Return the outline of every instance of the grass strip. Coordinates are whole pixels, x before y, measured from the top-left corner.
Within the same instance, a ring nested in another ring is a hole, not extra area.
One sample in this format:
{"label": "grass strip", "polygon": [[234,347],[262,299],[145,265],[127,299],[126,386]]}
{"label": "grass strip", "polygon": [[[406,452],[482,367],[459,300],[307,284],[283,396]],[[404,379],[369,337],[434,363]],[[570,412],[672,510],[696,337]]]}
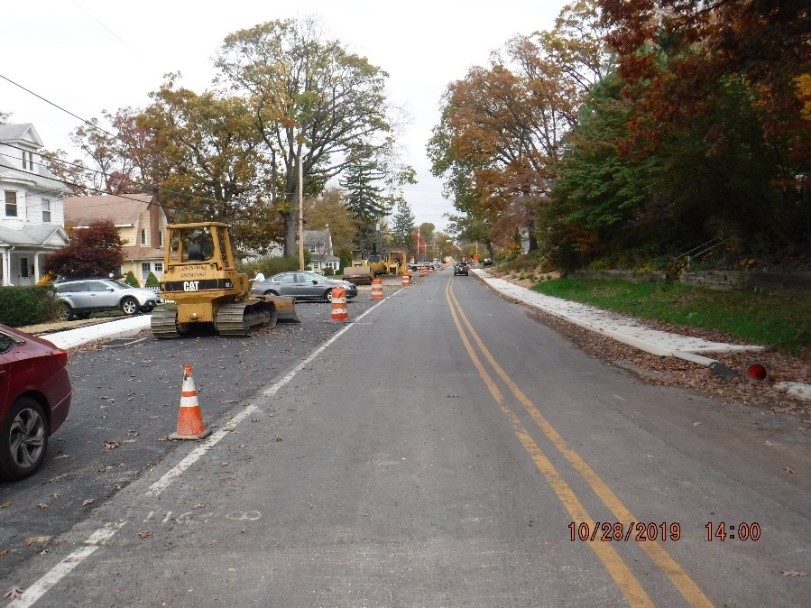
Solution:
{"label": "grass strip", "polygon": [[719,292],[672,283],[668,284],[599,279],[566,278],[546,281],[533,286],[533,290],[548,295],[579,302],[643,319],[649,319],[679,325],[718,331],[732,338],[748,343],[763,345],[793,356],[808,357],[811,353],[811,296],[789,296],[750,292]]}

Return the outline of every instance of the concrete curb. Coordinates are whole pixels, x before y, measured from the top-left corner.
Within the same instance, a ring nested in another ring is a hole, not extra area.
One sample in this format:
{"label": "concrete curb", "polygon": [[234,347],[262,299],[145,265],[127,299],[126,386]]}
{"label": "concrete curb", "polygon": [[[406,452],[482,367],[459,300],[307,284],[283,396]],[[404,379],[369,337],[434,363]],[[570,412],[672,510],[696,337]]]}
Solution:
{"label": "concrete curb", "polygon": [[139,315],[105,323],[42,336],[61,349],[71,349],[101,339],[122,338],[135,336],[145,329],[150,327],[151,315]]}

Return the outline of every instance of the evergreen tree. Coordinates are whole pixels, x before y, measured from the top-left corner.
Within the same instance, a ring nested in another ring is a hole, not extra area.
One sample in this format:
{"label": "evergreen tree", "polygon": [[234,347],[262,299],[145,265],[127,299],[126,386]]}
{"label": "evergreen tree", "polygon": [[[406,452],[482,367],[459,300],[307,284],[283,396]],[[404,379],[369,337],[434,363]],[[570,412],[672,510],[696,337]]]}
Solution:
{"label": "evergreen tree", "polygon": [[404,199],[400,199],[397,204],[397,209],[392,218],[392,224],[390,232],[393,239],[394,245],[408,248],[411,241],[411,234],[415,227],[415,217],[408,203]]}
{"label": "evergreen tree", "polygon": [[361,249],[372,249],[372,245],[376,243],[376,223],[391,212],[392,201],[383,194],[383,188],[379,185],[384,181],[385,176],[374,156],[374,151],[365,146],[355,150],[350,154],[348,167],[345,172],[345,178],[339,183],[347,192],[344,203],[349,213],[357,224],[358,230],[358,240]]}

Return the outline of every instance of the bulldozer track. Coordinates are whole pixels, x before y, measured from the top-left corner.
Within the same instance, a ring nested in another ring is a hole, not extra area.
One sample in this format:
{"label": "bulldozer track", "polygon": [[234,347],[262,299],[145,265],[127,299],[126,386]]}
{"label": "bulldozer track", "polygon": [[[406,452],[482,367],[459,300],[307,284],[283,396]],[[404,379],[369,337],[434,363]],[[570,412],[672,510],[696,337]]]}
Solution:
{"label": "bulldozer track", "polygon": [[247,304],[243,302],[232,303],[221,305],[216,312],[214,323],[218,334],[226,336],[249,336],[252,328],[258,326],[266,326],[275,327],[277,320],[277,315],[275,307],[272,303],[258,301],[254,303]]}
{"label": "bulldozer track", "polygon": [[180,334],[177,329],[176,318],[177,312],[173,310],[158,309],[153,311],[151,317],[151,329],[154,336],[159,339],[166,339],[179,338]]}

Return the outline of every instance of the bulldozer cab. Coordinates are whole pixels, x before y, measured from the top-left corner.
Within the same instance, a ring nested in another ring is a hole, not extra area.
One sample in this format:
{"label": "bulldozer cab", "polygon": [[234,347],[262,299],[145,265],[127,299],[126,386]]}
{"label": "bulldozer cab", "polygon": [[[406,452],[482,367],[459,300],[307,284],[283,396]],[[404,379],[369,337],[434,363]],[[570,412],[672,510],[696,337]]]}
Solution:
{"label": "bulldozer cab", "polygon": [[229,237],[226,226],[213,223],[203,224],[191,224],[180,226],[173,226],[170,230],[168,265],[172,266],[198,263],[213,264],[220,270],[234,268],[233,256]]}

